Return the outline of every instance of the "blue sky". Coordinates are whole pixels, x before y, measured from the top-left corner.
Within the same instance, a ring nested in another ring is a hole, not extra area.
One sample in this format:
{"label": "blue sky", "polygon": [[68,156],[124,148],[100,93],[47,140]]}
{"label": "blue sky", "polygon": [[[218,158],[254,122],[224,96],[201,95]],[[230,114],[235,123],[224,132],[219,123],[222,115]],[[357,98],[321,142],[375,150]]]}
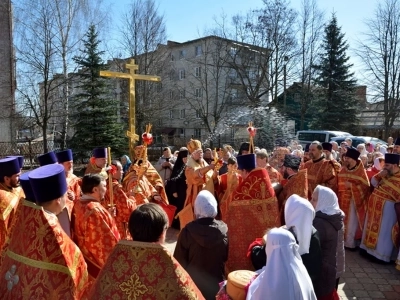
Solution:
{"label": "blue sky", "polygon": [[[191,0],[158,0],[159,11],[165,15],[168,39],[179,42],[183,42],[197,38],[202,35],[204,29],[212,27],[214,23],[213,18],[224,14],[229,17],[238,13],[244,13],[251,9],[262,7],[263,3],[262,0],[203,0],[199,1]],[[364,23],[365,19],[373,17],[374,10],[379,0],[317,0],[319,8],[324,11],[327,19],[329,19],[332,12],[336,12],[339,24],[342,28],[350,45],[350,50],[347,55],[352,56],[352,61],[356,66],[359,64],[352,52],[351,49],[355,47],[357,38],[361,38],[360,33],[366,30]],[[118,21],[123,11],[132,0],[105,0],[105,2],[111,6],[113,16],[115,16],[114,20]],[[291,0],[292,8],[299,9],[301,5],[301,0]],[[353,71],[357,72],[357,68]]]}

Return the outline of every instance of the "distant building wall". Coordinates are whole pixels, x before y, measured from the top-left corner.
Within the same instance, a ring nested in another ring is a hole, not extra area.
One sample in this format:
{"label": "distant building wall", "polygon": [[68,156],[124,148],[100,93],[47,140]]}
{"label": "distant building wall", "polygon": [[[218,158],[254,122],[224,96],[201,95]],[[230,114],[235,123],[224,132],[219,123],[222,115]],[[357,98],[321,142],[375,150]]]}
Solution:
{"label": "distant building wall", "polygon": [[0,142],[10,142],[13,140],[12,119],[14,108],[15,77],[15,66],[13,57],[12,34],[12,21],[11,0],[2,0],[0,4],[0,59],[1,63],[0,78]]}

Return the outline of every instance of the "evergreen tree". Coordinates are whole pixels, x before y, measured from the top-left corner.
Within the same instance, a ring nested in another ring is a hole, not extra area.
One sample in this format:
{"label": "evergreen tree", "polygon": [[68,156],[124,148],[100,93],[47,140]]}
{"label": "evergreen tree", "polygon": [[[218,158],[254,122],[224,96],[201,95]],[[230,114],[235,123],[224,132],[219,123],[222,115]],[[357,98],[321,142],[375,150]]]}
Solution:
{"label": "evergreen tree", "polygon": [[110,96],[107,90],[111,89],[107,84],[107,79],[100,77],[100,71],[107,69],[107,65],[103,63],[101,56],[104,52],[99,50],[99,41],[95,26],[91,25],[84,41],[84,47],[80,56],[74,57],[74,61],[77,63],[80,70],[78,76],[80,84],[78,88],[80,92],[71,100],[75,113],[73,117],[75,132],[71,142],[72,147],[76,153],[84,157],[96,147],[101,146],[111,147],[114,153],[121,154],[127,150],[128,141],[124,135],[122,123],[118,123],[118,102]]}
{"label": "evergreen tree", "polygon": [[340,27],[338,27],[336,15],[333,14],[329,24],[325,27],[325,35],[323,43],[323,50],[320,56],[319,65],[314,66],[317,72],[318,76],[315,80],[316,87],[313,97],[312,104],[309,109],[312,115],[312,119],[310,123],[310,128],[315,129],[324,129],[350,131],[354,131],[358,124],[357,111],[359,103],[355,95],[355,84],[354,73],[350,72],[350,69],[353,65],[349,63],[349,58],[346,54],[348,46]]}

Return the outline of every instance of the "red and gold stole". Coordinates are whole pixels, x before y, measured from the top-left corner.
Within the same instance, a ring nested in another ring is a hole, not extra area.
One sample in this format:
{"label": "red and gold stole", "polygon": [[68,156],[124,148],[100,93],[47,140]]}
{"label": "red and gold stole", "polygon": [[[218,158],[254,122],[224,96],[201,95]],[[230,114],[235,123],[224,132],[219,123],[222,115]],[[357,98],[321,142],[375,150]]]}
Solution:
{"label": "red and gold stole", "polygon": [[375,188],[368,201],[368,205],[367,209],[368,213],[368,218],[366,228],[366,232],[364,244],[369,248],[375,249],[378,240],[378,236],[380,231],[380,227],[382,219],[383,209],[386,201],[399,202],[400,200],[400,173],[388,178],[382,178],[378,187]]}
{"label": "red and gold stole", "polygon": [[[345,167],[342,168],[338,176],[338,195],[339,205],[342,210],[345,214],[344,222],[347,224],[350,211],[351,200],[353,200],[358,221],[358,234],[360,235],[355,238],[361,238],[361,234],[364,225],[366,204],[368,200],[370,187],[370,183],[366,172],[361,161],[358,161],[356,166],[353,170],[349,170]],[[351,188],[346,188],[346,182],[351,183]]]}
{"label": "red and gold stole", "polygon": [[130,241],[120,241],[113,250],[95,282],[90,294],[90,299],[158,299],[195,300],[204,298],[188,274],[182,267],[164,247],[158,244]]}

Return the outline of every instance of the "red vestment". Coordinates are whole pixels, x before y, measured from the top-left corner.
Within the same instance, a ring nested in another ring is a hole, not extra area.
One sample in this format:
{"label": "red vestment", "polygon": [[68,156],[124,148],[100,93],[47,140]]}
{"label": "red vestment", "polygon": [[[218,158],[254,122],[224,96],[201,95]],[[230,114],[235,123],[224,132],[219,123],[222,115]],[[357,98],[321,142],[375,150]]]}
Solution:
{"label": "red vestment", "polygon": [[72,192],[75,197],[74,200],[78,199],[80,197],[81,193],[81,188],[80,186],[81,180],[82,179],[73,174],[68,174],[67,177],[67,181],[68,191]]}
{"label": "red vestment", "polygon": [[271,184],[276,183],[281,183],[283,179],[283,177],[280,173],[280,172],[275,169],[275,168],[268,164],[266,167],[266,169],[270,178]]}
{"label": "red vestment", "polygon": [[400,200],[400,172],[390,177],[386,178],[382,178],[379,173],[373,177],[378,177],[379,185],[374,190],[370,196],[367,205],[368,216],[365,228],[365,240],[363,237],[363,242],[368,248],[375,249],[377,243],[381,225],[384,206],[386,201],[399,202]]}
{"label": "red vestment", "polygon": [[293,175],[294,176],[289,177],[278,196],[279,209],[281,218],[281,223],[284,224],[284,210],[285,204],[287,200],[291,195],[296,194],[303,198],[307,199],[308,195],[308,186],[307,169],[297,171],[299,172]]}
{"label": "red vestment", "polygon": [[228,208],[232,193],[236,190],[237,186],[238,186],[242,183],[242,179],[241,175],[240,175],[235,172],[228,172],[218,177],[218,185],[216,189],[217,197],[219,201],[219,204],[221,215],[222,220],[226,220],[226,217]]}
{"label": "red vestment", "polygon": [[310,200],[313,192],[317,185],[325,186],[332,189],[337,194],[337,175],[335,167],[333,161],[327,160],[323,157],[322,157],[316,161],[310,160],[305,163],[303,168],[307,169],[308,183],[308,199]]}
{"label": "red vestment", "polygon": [[97,201],[84,195],[79,199],[77,199],[74,203],[72,214],[71,223],[72,234],[74,242],[78,245],[82,252],[88,265],[88,269],[89,275],[95,279],[99,271],[102,268],[113,249],[120,239],[120,235],[114,219],[106,209]]}
{"label": "red vestment", "polygon": [[[354,206],[358,222],[358,229],[354,238],[355,239],[361,239],[364,223],[366,210],[366,204],[368,200],[370,187],[370,183],[363,165],[361,161],[357,161],[355,169],[349,170],[345,167],[342,168],[338,176],[338,197],[340,209],[344,212],[345,216],[344,220],[345,228],[349,226],[348,224],[350,212],[351,201],[354,200]],[[345,187],[347,182],[351,184],[350,188]]]}
{"label": "red vestment", "polygon": [[368,168],[366,172],[367,172],[368,179],[371,180],[373,176],[374,176],[380,172],[380,170],[376,169],[374,165],[373,167],[369,168]]}
{"label": "red vestment", "polygon": [[20,199],[24,197],[23,191],[21,187],[13,188],[10,189],[5,186],[4,183],[0,183],[0,250],[2,249],[11,230],[15,223],[16,219],[17,208],[20,201]]}
{"label": "red vestment", "polygon": [[159,244],[130,241],[120,241],[115,247],[95,282],[90,294],[91,299],[159,299],[186,300],[205,299],[188,274],[167,250]]}
{"label": "red vestment", "polygon": [[108,178],[108,175],[105,168],[101,168],[96,165],[94,161],[94,158],[92,157],[89,162],[85,171],[85,175],[88,174],[99,174],[103,176],[104,178]]}
{"label": "red vestment", "polygon": [[85,260],[80,250],[75,244],[64,232],[59,224],[57,217],[31,202],[23,201],[19,214],[18,222],[4,254],[4,259],[0,269],[0,277],[2,281],[0,288],[1,299],[8,299],[12,300],[19,299],[82,299],[88,283],[88,277]]}
{"label": "red vestment", "polygon": [[266,169],[262,168],[255,168],[248,175],[232,194],[232,199],[228,208],[227,219],[227,223],[229,230],[229,257],[226,265],[229,272],[237,270],[252,270],[253,266],[247,255],[248,246],[258,237],[263,236],[267,229],[280,226],[278,203]]}
{"label": "red vestment", "polygon": [[[116,214],[115,221],[121,238],[127,238],[127,229],[129,218],[131,214],[136,208],[136,200],[133,196],[128,197],[126,193],[123,191],[122,186],[116,179],[113,179],[113,199],[116,209]],[[105,200],[103,204],[104,208],[108,208],[110,204],[110,194],[106,192]]]}
{"label": "red vestment", "polygon": [[135,179],[136,171],[130,171],[124,178],[122,183],[123,189],[127,195],[133,195],[136,200],[136,205],[144,204],[149,202],[149,199],[158,192],[156,190],[148,180],[146,176],[136,177]]}

